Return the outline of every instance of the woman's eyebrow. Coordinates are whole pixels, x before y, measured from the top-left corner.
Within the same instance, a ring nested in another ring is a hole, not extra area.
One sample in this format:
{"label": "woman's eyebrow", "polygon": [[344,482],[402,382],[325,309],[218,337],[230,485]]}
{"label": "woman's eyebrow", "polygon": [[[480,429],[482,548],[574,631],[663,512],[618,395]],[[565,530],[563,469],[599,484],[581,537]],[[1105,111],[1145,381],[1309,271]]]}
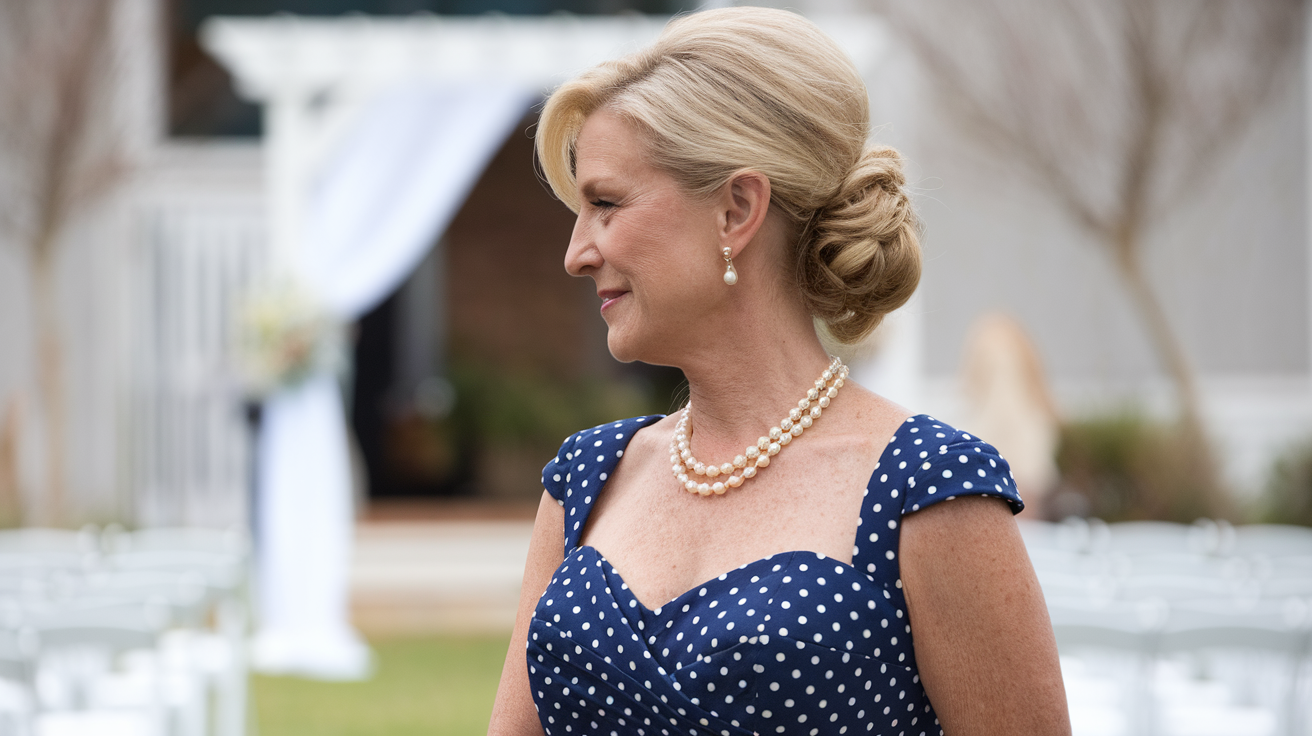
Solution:
{"label": "woman's eyebrow", "polygon": [[599,190],[606,190],[614,185],[613,179],[603,176],[585,179],[579,182],[579,190],[584,197],[591,198],[596,196]]}

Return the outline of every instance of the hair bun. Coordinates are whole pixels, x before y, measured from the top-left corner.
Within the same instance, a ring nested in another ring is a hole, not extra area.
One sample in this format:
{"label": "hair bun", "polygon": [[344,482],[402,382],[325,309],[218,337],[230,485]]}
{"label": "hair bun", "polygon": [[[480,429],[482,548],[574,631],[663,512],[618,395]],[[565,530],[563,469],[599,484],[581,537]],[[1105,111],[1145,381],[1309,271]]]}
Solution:
{"label": "hair bun", "polygon": [[901,156],[893,148],[879,146],[866,148],[827,204],[815,213],[808,239],[799,252],[801,284],[813,314],[823,320],[834,338],[845,343],[857,342],[877,327],[883,316],[906,303],[918,285],[921,267],[918,221],[906,190]]}

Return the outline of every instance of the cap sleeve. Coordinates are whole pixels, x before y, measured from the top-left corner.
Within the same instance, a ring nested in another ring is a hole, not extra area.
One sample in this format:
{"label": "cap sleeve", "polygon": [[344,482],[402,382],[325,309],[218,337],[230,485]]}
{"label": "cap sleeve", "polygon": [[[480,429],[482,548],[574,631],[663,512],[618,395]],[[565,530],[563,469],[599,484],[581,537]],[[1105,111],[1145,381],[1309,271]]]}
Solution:
{"label": "cap sleeve", "polygon": [[1009,465],[993,446],[970,434],[954,429],[943,423],[932,425],[928,453],[918,469],[909,480],[903,504],[903,513],[911,513],[943,501],[966,495],[994,496],[1006,500],[1014,513],[1019,513],[1025,506],[1017,491]]}
{"label": "cap sleeve", "polygon": [[567,492],[566,484],[569,473],[569,464],[573,457],[576,444],[582,433],[578,433],[567,438],[562,444],[555,457],[544,466],[542,473],[542,485],[551,497],[564,507]]}
{"label": "cap sleeve", "polygon": [[624,450],[637,430],[662,418],[661,414],[626,419],[597,426],[577,433],[562,443],[555,458],[544,467],[542,477],[544,489],[565,509],[565,541],[567,550],[573,549],[580,540],[583,527],[608,478],[624,454]]}

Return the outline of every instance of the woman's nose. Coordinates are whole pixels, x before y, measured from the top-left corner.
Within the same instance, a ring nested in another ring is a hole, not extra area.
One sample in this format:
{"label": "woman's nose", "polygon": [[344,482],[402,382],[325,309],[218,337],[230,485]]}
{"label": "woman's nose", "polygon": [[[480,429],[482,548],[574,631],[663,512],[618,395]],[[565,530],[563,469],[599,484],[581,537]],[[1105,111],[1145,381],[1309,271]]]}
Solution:
{"label": "woman's nose", "polygon": [[591,234],[591,230],[580,216],[576,221],[567,250],[564,263],[566,271],[573,276],[587,276],[600,267],[604,262]]}

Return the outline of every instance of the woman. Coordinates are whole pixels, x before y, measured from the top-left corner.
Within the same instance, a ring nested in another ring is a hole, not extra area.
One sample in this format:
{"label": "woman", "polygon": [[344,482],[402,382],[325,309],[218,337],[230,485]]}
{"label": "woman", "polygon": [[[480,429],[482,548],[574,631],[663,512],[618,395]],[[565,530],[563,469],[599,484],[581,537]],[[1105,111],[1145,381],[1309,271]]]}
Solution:
{"label": "woman", "polygon": [[869,130],[867,93],[851,61],[810,22],[785,11],[731,7],[678,18],[650,48],[589,70],[554,93],[544,108],[537,137],[539,159],[551,188],[579,216],[564,261],[570,274],[594,279],[614,357],[682,368],[691,402],[677,415],[633,418],[585,430],[567,439],[543,475],[544,490],[524,579],[521,605],[489,730],[494,734],[1069,734],[1055,644],[1041,595],[1012,516],[1022,507],[1006,465],[990,445],[925,415],[917,415],[846,380],[847,368],[825,353],[815,323],[846,344],[858,341],[912,294],[921,273],[916,224],[895,151],[865,145]]}

